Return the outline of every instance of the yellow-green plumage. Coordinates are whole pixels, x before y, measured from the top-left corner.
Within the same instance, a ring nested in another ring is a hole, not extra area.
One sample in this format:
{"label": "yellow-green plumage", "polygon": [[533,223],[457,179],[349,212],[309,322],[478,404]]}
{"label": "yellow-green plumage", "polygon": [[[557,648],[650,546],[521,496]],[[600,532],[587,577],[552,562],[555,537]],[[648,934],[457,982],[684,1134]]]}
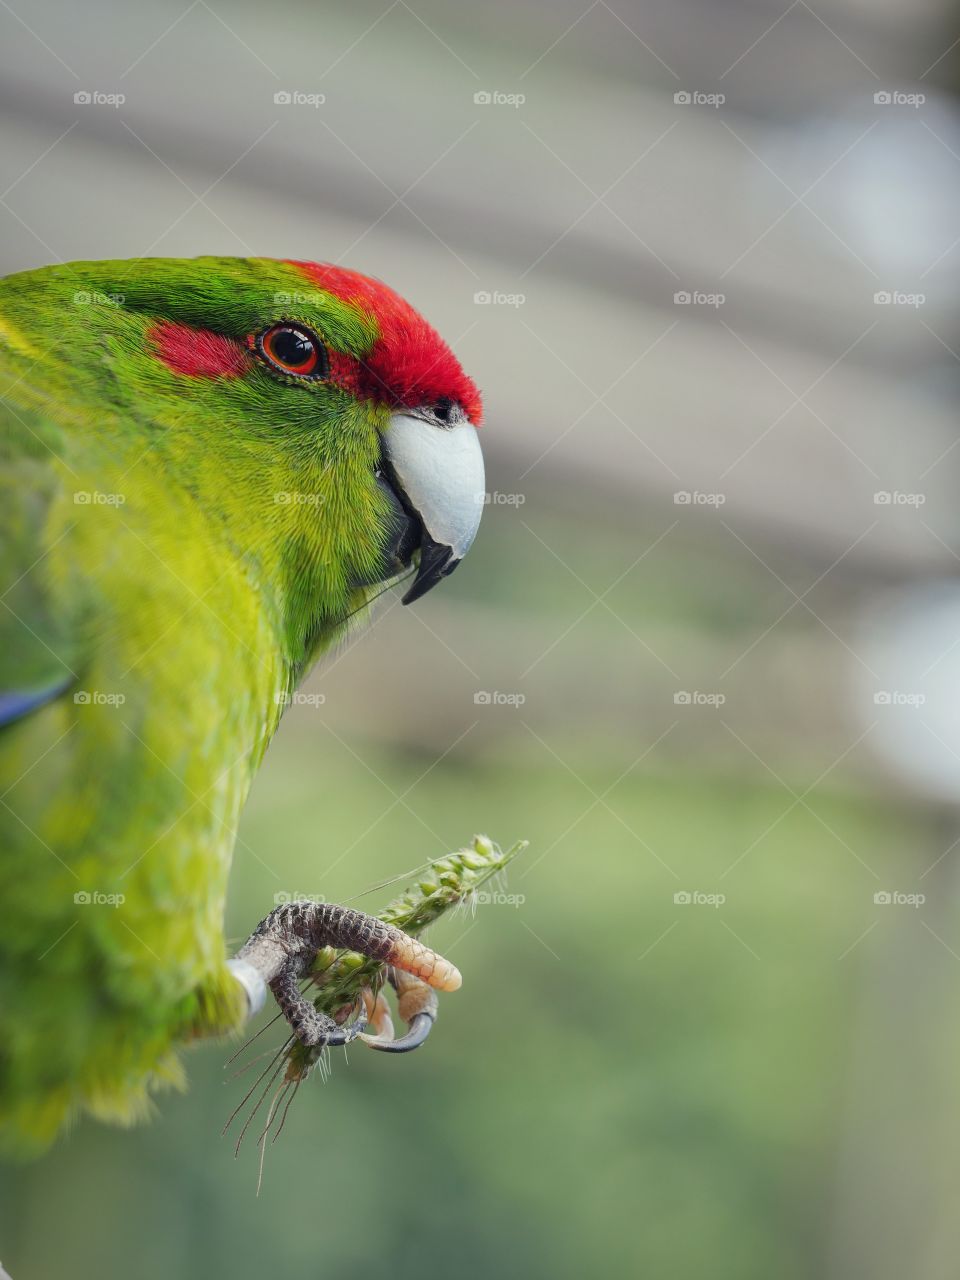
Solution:
{"label": "yellow-green plumage", "polygon": [[[151,348],[151,328],[162,319],[237,339],[291,313],[288,298],[304,288],[292,265],[263,260],[197,260],[74,264],[7,278],[0,290],[0,688],[55,697],[0,729],[0,1145],[23,1151],[43,1146],[77,1108],[124,1120],[142,1109],[152,1081],[177,1075],[174,1046],[191,1033],[231,1027],[241,1016],[240,993],[224,966],[223,905],[236,824],[253,775],[275,730],[286,694],[369,591],[364,585],[385,577],[381,560],[389,515],[373,476],[386,404],[330,384],[291,386],[254,366],[241,377],[188,377],[169,368]],[[331,349],[362,358],[378,333],[370,313],[317,291],[293,312],[321,332]],[[75,900],[77,895],[123,895],[123,905]]]}

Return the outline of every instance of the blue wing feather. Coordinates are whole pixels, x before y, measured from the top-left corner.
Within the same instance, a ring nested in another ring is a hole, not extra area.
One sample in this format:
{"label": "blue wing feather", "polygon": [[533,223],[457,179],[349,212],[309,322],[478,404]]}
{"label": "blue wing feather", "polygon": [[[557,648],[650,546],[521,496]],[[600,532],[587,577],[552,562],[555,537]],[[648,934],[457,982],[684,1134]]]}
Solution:
{"label": "blue wing feather", "polygon": [[61,695],[69,687],[73,680],[72,676],[43,688],[26,691],[0,691],[0,728],[19,720]]}

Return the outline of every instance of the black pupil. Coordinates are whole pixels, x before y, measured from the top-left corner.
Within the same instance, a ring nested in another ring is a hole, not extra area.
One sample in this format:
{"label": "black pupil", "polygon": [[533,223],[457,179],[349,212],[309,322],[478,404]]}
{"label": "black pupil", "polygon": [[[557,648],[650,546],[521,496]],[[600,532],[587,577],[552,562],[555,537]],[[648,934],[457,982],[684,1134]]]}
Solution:
{"label": "black pupil", "polygon": [[280,362],[290,367],[295,368],[308,364],[314,355],[314,345],[310,338],[298,331],[291,329],[283,329],[276,332],[271,339],[270,352]]}

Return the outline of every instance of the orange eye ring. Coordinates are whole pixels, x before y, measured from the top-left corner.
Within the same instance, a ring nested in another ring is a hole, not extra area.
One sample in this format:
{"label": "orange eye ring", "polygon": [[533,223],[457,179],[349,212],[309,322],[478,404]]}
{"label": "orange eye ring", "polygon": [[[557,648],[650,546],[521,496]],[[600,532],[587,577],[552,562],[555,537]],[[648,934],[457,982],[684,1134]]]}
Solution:
{"label": "orange eye ring", "polygon": [[317,335],[304,325],[293,322],[281,322],[271,326],[256,337],[254,346],[258,354],[271,369],[286,376],[312,381],[325,379],[329,374],[329,360],[325,346]]}

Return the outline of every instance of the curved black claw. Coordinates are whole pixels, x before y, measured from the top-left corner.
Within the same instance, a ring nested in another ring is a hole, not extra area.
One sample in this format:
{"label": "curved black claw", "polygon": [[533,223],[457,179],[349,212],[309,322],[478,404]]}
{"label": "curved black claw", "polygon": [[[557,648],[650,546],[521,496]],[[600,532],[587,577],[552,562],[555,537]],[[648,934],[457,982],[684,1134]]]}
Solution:
{"label": "curved black claw", "polygon": [[404,1053],[419,1048],[427,1039],[433,1027],[434,1017],[428,1013],[422,1012],[414,1015],[409,1024],[407,1032],[400,1039],[390,1040],[383,1040],[368,1038],[364,1041],[369,1047],[378,1051],[390,1053]]}

